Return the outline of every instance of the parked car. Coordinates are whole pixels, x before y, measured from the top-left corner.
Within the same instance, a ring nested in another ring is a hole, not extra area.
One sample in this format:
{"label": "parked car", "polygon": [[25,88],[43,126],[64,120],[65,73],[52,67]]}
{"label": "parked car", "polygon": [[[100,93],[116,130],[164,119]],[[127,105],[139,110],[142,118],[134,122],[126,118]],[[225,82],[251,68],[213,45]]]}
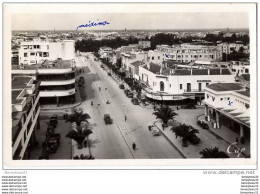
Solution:
{"label": "parked car", "polygon": [[107,73],[109,77],[110,75],[111,77],[111,73],[110,72]]}
{"label": "parked car", "polygon": [[205,129],[209,129],[209,128],[208,124],[201,120],[198,120],[197,123],[201,128]]}
{"label": "parked car", "polygon": [[55,113],[55,115],[52,115],[50,118],[50,125],[53,126],[54,126],[54,129],[58,123],[58,117]]}
{"label": "parked car", "polygon": [[134,94],[133,96],[133,92],[129,91],[127,94],[128,99],[129,98],[133,98]]}
{"label": "parked car", "polygon": [[129,89],[125,89],[124,92],[127,97],[128,93],[129,92],[131,91]]}
{"label": "parked car", "polygon": [[120,84],[119,87],[120,89],[124,89],[125,88],[123,84]]}
{"label": "parked car", "polygon": [[159,129],[157,127],[153,126],[151,127],[152,135],[155,136],[160,136],[161,135]]}
{"label": "parked car", "polygon": [[195,105],[190,103],[190,104],[183,105],[179,108],[184,109],[196,109],[196,106]]}
{"label": "parked car", "polygon": [[132,98],[131,102],[135,105],[139,105],[139,100],[136,98]]}
{"label": "parked car", "polygon": [[104,114],[104,118],[105,124],[112,124],[113,123],[111,118],[109,114]]}

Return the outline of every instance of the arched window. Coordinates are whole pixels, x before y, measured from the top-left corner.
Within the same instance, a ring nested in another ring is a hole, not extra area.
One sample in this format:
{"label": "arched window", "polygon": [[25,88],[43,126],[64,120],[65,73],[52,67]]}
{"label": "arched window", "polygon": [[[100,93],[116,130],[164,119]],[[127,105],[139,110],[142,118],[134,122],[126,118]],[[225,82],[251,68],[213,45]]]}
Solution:
{"label": "arched window", "polygon": [[164,91],[164,82],[162,80],[160,83],[160,91]]}

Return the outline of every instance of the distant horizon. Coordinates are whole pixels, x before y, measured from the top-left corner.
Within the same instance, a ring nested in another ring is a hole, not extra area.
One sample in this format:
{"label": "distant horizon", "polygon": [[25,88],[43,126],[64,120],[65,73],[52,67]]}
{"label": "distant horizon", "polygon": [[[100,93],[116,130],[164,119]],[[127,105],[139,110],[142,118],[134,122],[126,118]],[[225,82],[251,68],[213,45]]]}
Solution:
{"label": "distant horizon", "polygon": [[[77,30],[59,30],[55,29],[55,33],[57,31],[73,31],[77,32],[96,31],[130,31],[164,31],[226,31],[228,29],[229,31],[236,30],[236,31],[239,30],[247,31],[250,29],[248,28],[230,28],[226,27],[228,28],[198,28],[186,29],[182,28],[168,29],[129,29],[125,28],[119,29],[108,29],[104,30],[100,29],[97,30],[93,29],[85,29],[87,30],[82,29],[75,31]],[[54,32],[54,29],[50,30],[12,30],[13,32],[18,31],[22,31],[26,32],[31,31],[31,32],[36,31],[50,31]]]}

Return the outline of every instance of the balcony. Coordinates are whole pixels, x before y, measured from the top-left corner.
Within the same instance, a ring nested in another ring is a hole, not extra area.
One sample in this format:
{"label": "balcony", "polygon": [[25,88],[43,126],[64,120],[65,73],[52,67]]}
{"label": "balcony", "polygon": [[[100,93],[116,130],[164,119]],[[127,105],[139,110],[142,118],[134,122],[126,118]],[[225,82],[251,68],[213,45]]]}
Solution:
{"label": "balcony", "polygon": [[40,97],[56,97],[69,96],[75,94],[75,88],[67,90],[55,90],[47,91],[49,90],[44,91],[40,91]]}
{"label": "balcony", "polygon": [[184,93],[204,93],[205,91],[205,89],[200,89],[202,90],[197,89],[193,89],[187,90],[185,88]]}

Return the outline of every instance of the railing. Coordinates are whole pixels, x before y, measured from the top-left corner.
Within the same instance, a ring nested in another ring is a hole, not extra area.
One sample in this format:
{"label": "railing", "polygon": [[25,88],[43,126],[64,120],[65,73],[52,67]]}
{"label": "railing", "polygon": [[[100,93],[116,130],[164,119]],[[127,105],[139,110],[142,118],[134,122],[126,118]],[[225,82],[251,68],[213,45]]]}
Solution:
{"label": "railing", "polygon": [[205,89],[200,89],[202,90],[196,89],[191,89],[189,90],[184,90],[185,93],[189,93],[202,92],[202,93],[205,92]]}

